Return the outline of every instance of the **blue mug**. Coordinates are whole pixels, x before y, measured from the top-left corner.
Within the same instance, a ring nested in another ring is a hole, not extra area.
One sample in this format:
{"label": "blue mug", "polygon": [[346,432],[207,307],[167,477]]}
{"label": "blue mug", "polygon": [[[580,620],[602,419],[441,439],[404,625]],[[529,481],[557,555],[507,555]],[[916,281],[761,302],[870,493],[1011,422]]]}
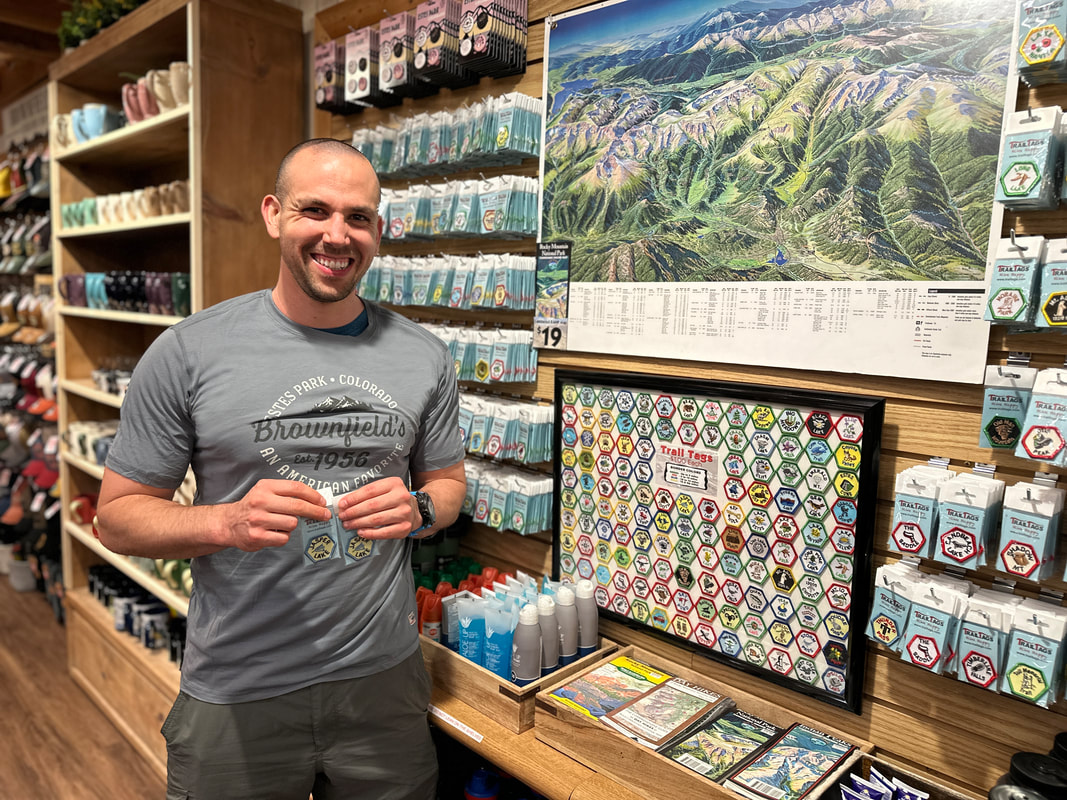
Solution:
{"label": "blue mug", "polygon": [[85,274],[85,291],[88,307],[93,309],[104,310],[108,309],[109,305],[109,301],[105,286],[105,273],[99,272],[91,272]]}
{"label": "blue mug", "polygon": [[[117,110],[103,103],[86,103],[81,110],[80,121],[83,134],[87,140],[95,138],[112,131],[116,130],[122,126],[122,116]],[[75,122],[76,130],[79,122]]]}
{"label": "blue mug", "polygon": [[75,108],[70,112],[71,124],[75,139],[79,143],[87,142],[89,138],[86,132],[84,118],[84,112],[82,108]]}

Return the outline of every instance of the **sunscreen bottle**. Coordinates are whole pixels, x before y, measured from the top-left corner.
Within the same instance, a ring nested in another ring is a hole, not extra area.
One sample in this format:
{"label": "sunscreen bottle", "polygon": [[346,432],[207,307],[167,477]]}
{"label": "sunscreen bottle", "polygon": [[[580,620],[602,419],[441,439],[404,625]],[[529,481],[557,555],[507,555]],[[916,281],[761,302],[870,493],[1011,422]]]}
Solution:
{"label": "sunscreen bottle", "polygon": [[541,678],[541,635],[537,605],[527,604],[520,610],[519,621],[513,634],[512,655],[512,681],[518,685],[522,686]]}
{"label": "sunscreen bottle", "polygon": [[598,630],[598,610],[594,596],[594,586],[591,580],[581,578],[576,585],[575,592],[579,629],[578,648],[578,656],[582,657],[591,654],[597,649],[599,641]]}
{"label": "sunscreen bottle", "polygon": [[575,594],[570,584],[565,584],[559,588],[556,594],[556,615],[559,627],[559,660],[560,666],[565,666],[576,660],[578,645],[578,614],[575,604]]}
{"label": "sunscreen bottle", "polygon": [[542,645],[542,653],[541,674],[546,675],[557,669],[559,665],[559,627],[557,622],[555,601],[550,597],[543,595],[538,598],[537,604]]}

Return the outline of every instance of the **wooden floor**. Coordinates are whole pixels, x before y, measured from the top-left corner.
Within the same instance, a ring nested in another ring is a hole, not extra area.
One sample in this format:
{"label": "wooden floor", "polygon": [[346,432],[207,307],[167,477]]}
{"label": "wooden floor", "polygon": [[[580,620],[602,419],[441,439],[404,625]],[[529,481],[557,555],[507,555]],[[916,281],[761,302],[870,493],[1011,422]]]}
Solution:
{"label": "wooden floor", "polygon": [[129,743],[68,676],[65,629],[57,622],[43,592],[16,593],[5,574],[0,577],[0,798],[7,800],[161,800],[165,795],[165,782],[150,769]]}

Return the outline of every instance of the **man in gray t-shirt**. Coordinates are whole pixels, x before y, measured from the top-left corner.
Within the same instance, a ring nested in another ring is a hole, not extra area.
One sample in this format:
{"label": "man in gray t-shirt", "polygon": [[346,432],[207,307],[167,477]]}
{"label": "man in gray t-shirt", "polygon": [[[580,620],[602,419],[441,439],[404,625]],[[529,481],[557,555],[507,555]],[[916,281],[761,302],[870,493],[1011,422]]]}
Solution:
{"label": "man in gray t-shirt", "polygon": [[[401,316],[361,300],[354,291],[381,243],[380,186],[367,159],[337,140],[312,140],[293,149],[280,166],[275,192],[262,201],[267,233],[278,240],[282,257],[275,289],[238,297],[199,312],[165,331],[149,348],[132,376],[101,488],[97,527],[103,544],[116,552],[155,558],[193,558],[193,586],[180,694],[162,730],[168,745],[168,797],[285,798],[433,798],[437,764],[426,721],[429,687],[419,650],[408,538],[428,536],[456,519],[465,493],[457,389],[451,357],[443,343]],[[170,499],[191,465],[198,484],[194,507],[179,506]]]}

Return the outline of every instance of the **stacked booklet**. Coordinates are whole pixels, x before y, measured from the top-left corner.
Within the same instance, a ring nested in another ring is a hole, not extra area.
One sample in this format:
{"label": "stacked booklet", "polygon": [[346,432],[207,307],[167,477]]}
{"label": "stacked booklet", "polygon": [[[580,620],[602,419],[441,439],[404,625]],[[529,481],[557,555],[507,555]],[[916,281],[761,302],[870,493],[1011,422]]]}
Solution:
{"label": "stacked booklet", "polygon": [[736,707],[736,703],[723,693],[664,672],[627,656],[620,656],[580,676],[550,692],[560,702],[606,725],[677,763],[754,800],[800,800],[810,794],[856,749],[853,745],[800,723],[782,727]]}

